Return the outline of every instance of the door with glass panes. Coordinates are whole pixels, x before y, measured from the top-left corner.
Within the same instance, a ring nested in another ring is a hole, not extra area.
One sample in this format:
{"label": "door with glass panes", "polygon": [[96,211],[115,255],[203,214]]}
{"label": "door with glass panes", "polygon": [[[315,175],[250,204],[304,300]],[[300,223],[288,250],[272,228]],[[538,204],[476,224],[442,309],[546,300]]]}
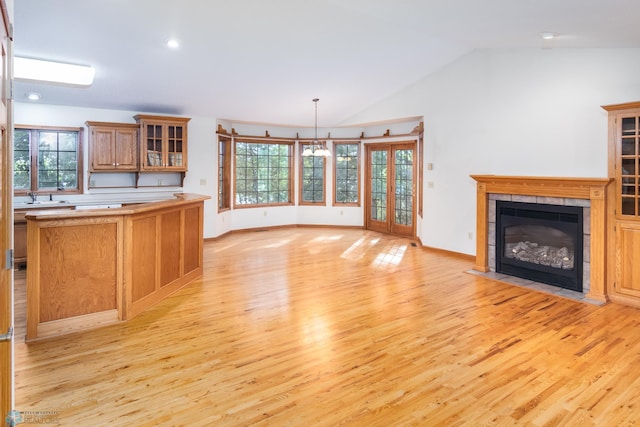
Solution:
{"label": "door with glass panes", "polygon": [[390,144],[366,144],[366,159],[365,223],[366,229],[411,237],[415,237],[415,181],[416,177],[415,144],[403,142]]}

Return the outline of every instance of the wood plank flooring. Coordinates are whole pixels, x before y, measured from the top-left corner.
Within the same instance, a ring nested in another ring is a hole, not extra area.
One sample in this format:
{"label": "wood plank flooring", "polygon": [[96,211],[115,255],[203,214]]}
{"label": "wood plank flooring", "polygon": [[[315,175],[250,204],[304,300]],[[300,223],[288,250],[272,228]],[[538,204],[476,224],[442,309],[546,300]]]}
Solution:
{"label": "wood plank flooring", "polygon": [[205,244],[205,276],[129,322],[33,343],[16,345],[16,404],[19,411],[55,411],[61,426],[433,426],[522,425],[620,426],[640,423],[640,310],[613,304],[600,307],[537,292],[466,273],[474,263],[469,259],[412,246],[410,240],[356,229],[288,228],[276,230],[233,234]]}

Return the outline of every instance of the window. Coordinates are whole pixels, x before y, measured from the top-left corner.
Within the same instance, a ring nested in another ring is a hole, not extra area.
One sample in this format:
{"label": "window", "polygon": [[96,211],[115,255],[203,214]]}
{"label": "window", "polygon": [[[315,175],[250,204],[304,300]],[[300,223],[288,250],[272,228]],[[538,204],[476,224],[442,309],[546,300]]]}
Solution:
{"label": "window", "polygon": [[[300,196],[300,204],[325,204],[325,193],[324,189],[325,177],[325,161],[326,157],[322,156],[301,156],[301,164],[300,173],[301,177]],[[300,144],[300,154],[307,148],[311,148],[310,144]]]}
{"label": "window", "polygon": [[334,205],[349,205],[360,206],[360,143],[346,143],[334,142],[334,148],[335,153],[334,158],[334,180]]}
{"label": "window", "polygon": [[292,190],[293,186],[292,177],[292,142],[285,142],[235,141],[235,207],[249,207],[259,205],[277,205],[292,204]]}
{"label": "window", "polygon": [[230,182],[231,142],[229,138],[220,137],[219,140],[218,163],[218,211],[221,211],[230,209]]}
{"label": "window", "polygon": [[62,190],[74,192],[82,192],[82,128],[63,128],[16,126],[14,130],[14,192],[18,194],[29,192],[48,192]]}

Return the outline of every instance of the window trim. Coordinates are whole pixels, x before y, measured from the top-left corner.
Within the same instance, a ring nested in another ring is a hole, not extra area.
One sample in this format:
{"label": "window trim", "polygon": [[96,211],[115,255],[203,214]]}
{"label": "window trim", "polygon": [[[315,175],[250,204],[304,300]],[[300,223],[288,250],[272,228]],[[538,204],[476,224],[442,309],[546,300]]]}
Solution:
{"label": "window trim", "polygon": [[[51,126],[49,125],[31,125],[15,124],[12,128],[33,131],[54,131],[63,132],[67,131],[78,132],[77,163],[77,177],[78,187],[73,189],[66,189],[62,190],[54,189],[37,189],[37,182],[38,168],[37,170],[38,161],[37,152],[34,152],[31,142],[29,148],[29,155],[31,164],[30,173],[30,189],[13,189],[14,196],[25,196],[29,193],[33,193],[37,195],[57,193],[72,194],[83,194],[84,190],[84,127]],[[13,158],[12,160],[12,175],[13,173]],[[12,151],[14,142],[12,139]]]}
{"label": "window trim", "polygon": [[[333,201],[332,206],[343,206],[360,207],[362,202],[361,200],[362,194],[361,195],[362,181],[362,141],[334,141],[333,146],[334,150],[333,161]],[[357,202],[337,202],[337,196],[338,191],[337,188],[337,154],[339,145],[357,145],[358,153],[357,188]]]}
{"label": "window trim", "polygon": [[[286,140],[272,140],[243,138],[234,138],[232,146],[233,148],[233,209],[257,208],[270,207],[290,206],[294,205],[294,201],[293,197],[294,193],[294,179],[295,175],[294,166],[294,160],[295,154],[294,152],[295,142]],[[237,198],[237,190],[236,186],[237,176],[237,143],[269,144],[274,145],[284,145],[288,147],[289,153],[289,161],[288,168],[289,172],[288,177],[289,184],[288,185],[288,201],[279,203],[249,204],[239,204],[236,202]]]}
{"label": "window trim", "polygon": [[424,137],[423,132],[420,132],[417,145],[418,155],[418,179],[416,183],[416,190],[418,194],[418,210],[417,214],[420,218],[424,218],[423,215],[423,211],[424,193],[423,189],[424,175]]}
{"label": "window trim", "polygon": [[[231,158],[233,157],[232,146],[232,139],[225,136],[219,136],[218,139],[218,212],[222,212],[231,210]],[[223,178],[221,183],[220,179],[220,174],[221,160],[223,164]],[[225,145],[224,153],[221,152],[220,148],[223,143]],[[222,201],[221,198],[221,193],[222,195]]]}
{"label": "window trim", "polygon": [[311,142],[308,143],[301,141],[299,145],[298,155],[299,161],[299,169],[298,178],[299,182],[298,201],[298,206],[326,206],[326,199],[327,187],[326,183],[327,167],[327,158],[323,156],[321,157],[312,157],[313,159],[320,158],[323,160],[323,164],[322,168],[323,172],[323,176],[322,180],[323,190],[322,200],[318,201],[303,201],[304,179],[304,162],[305,158],[301,155],[307,145],[312,146]]}

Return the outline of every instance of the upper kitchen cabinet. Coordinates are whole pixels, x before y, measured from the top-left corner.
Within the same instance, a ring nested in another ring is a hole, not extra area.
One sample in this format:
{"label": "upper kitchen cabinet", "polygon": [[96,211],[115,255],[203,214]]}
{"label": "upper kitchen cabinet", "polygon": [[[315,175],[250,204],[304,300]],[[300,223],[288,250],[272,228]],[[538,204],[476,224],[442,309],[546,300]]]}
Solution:
{"label": "upper kitchen cabinet", "polygon": [[89,132],[89,152],[90,164],[89,168],[90,172],[104,171],[102,172],[135,171],[139,170],[138,161],[138,133],[139,125],[134,124],[86,121]]}
{"label": "upper kitchen cabinet", "polygon": [[140,127],[140,171],[166,172],[187,172],[187,124],[191,118],[143,115],[134,116]]}

